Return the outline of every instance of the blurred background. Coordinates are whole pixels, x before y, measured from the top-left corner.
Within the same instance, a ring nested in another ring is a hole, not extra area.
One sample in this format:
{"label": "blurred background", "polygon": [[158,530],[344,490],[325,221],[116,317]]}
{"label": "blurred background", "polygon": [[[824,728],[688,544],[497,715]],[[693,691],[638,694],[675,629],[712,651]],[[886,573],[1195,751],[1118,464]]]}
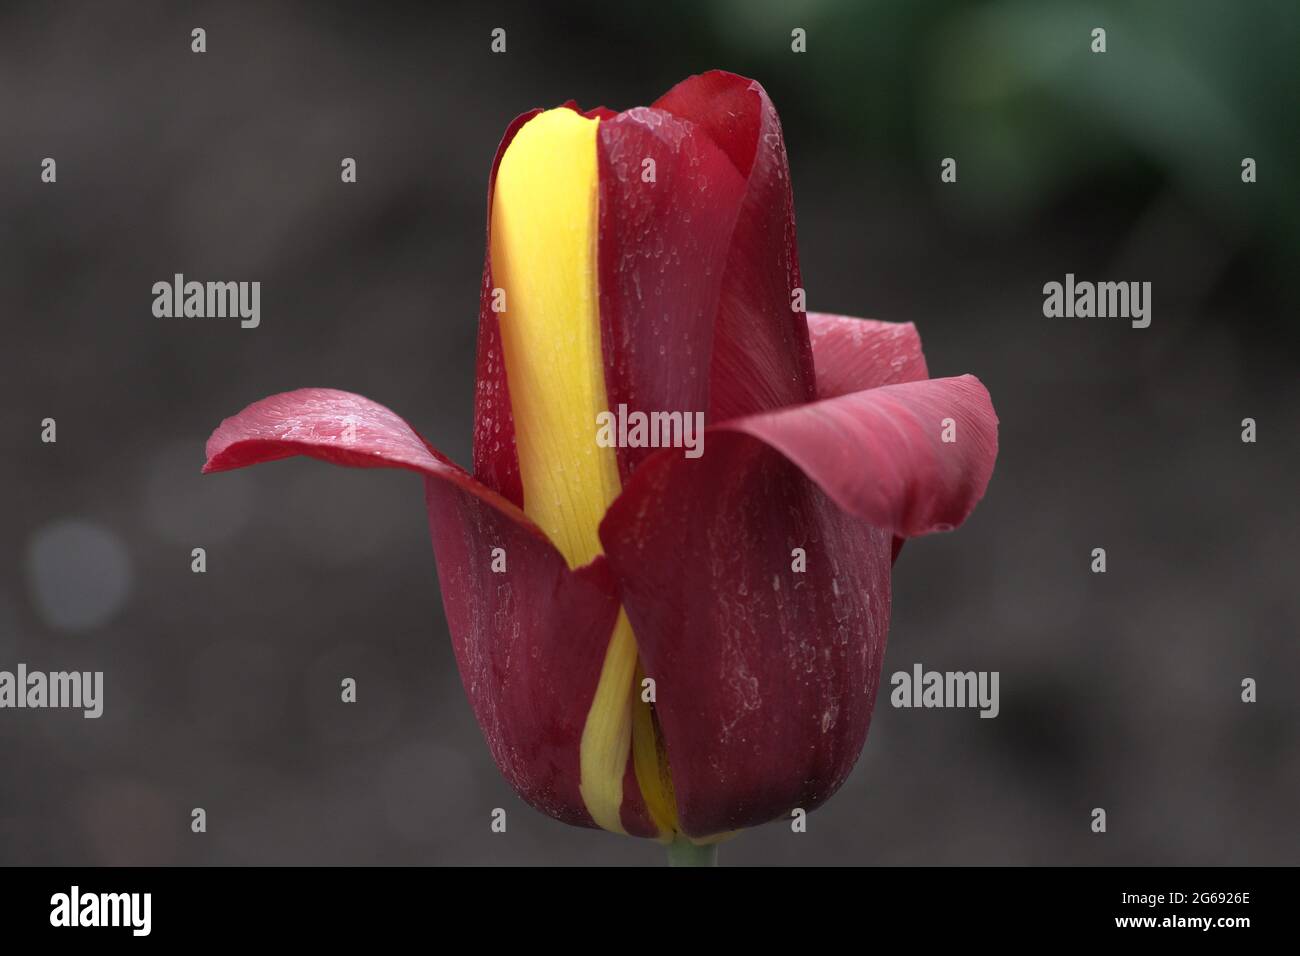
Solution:
{"label": "blurred background", "polygon": [[[204,440],[221,418],[270,393],[311,385],[355,390],[393,408],[460,463],[470,462],[475,333],[489,163],[502,130],[518,112],[567,100],[624,108],[650,102],[684,76],[717,66],[761,79],[782,115],[790,155],[808,307],[918,324],[933,376],[974,372],[988,385],[1001,419],[1001,456],[987,497],[961,532],[912,542],[895,568],[893,621],[885,669],[1000,670],[1002,714],[891,709],[885,684],[863,756],[845,788],[796,837],[779,821],[723,846],[723,864],[1291,864],[1300,863],[1296,517],[1298,153],[1296,3],[844,0],[592,3],[542,10],[520,4],[168,3],[8,3],[0,17],[0,313],[3,317],[0,668],[104,670],[105,713],[96,721],[72,711],[0,711],[0,862],[51,864],[658,864],[658,846],[562,826],[522,805],[495,770],[459,683],[443,618],[418,477],[406,473],[346,471],[302,459],[201,480]],[[154,318],[151,285],[172,276],[262,281],[262,324]],[[1042,285],[1070,272],[1082,279],[1153,282],[1153,323],[1042,317]],[[492,807],[508,809],[507,835],[488,832]],[[338,703],[343,676],[358,680],[358,703]],[[940,184],[940,161],[958,158],[958,183]],[[1092,548],[1107,548],[1108,574],[1089,572]],[[357,158],[358,183],[340,183],[341,158]],[[190,808],[206,808],[208,833],[190,833]],[[207,574],[190,573],[191,548],[207,548]],[[507,54],[489,53],[490,30],[507,29]],[[39,182],[42,158],[57,159],[57,185]],[[191,28],[207,30],[207,54],[190,53]],[[1089,831],[1091,808],[1108,810],[1106,834]],[[1240,702],[1242,678],[1258,680],[1258,703]],[[39,442],[43,418],[57,419],[57,444]],[[1258,420],[1258,443],[1240,441],[1242,418]],[[1242,158],[1258,161],[1258,183],[1242,184]],[[1107,29],[1107,53],[1088,51],[1096,26]],[[807,53],[791,53],[792,28],[807,30]]]}

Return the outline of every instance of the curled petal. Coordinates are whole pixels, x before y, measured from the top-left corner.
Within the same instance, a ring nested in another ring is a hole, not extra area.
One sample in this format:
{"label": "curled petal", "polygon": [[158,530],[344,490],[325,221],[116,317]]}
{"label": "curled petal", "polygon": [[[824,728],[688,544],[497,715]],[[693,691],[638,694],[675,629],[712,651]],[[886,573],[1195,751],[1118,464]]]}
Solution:
{"label": "curled petal", "polygon": [[[427,443],[406,422],[389,409],[362,396],[333,389],[307,388],[268,397],[251,405],[238,414],[224,420],[207,440],[204,473],[217,472],[304,454],[347,467],[404,468],[481,489],[474,479]],[[486,488],[483,496],[527,521],[519,512]]]}
{"label": "curled petal", "polygon": [[843,509],[901,537],[910,537],[954,528],[964,520],[985,492],[997,454],[997,418],[985,387],[972,375],[917,381],[856,392],[799,406],[742,418],[715,427],[747,433],[778,450],[797,465]]}
{"label": "curled petal", "polygon": [[[579,743],[620,601],[604,557],[572,572],[554,546],[516,506],[479,482],[436,450],[391,410],[358,395],[329,389],[303,389],[266,398],[223,422],[208,441],[206,472],[221,471],[302,454],[344,466],[402,468],[425,476],[426,500],[446,615],[462,682],[492,754],[507,781],[532,806],[566,823],[594,826],[579,791]],[[654,833],[634,795],[623,816],[630,832]]]}
{"label": "curled petal", "polygon": [[[890,384],[927,379],[928,373],[919,336],[913,323],[891,323],[823,313],[809,313],[808,324],[815,366],[818,399],[824,399]],[[892,550],[892,559],[896,561],[905,539],[895,535]]]}

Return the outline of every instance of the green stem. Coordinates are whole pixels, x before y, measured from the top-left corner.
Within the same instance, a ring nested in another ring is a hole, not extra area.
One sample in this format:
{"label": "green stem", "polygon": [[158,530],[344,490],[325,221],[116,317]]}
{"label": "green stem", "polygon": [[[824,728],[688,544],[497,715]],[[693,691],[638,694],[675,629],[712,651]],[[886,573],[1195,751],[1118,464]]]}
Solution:
{"label": "green stem", "polygon": [[717,867],[717,844],[703,845],[697,845],[679,834],[667,848],[668,863],[670,867]]}

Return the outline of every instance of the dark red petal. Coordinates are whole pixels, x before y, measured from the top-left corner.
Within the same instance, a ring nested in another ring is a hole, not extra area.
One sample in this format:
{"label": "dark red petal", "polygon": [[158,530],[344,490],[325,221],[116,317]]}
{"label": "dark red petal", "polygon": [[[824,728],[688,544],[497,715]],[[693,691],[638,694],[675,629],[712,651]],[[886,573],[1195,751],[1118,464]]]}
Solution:
{"label": "dark red petal", "polygon": [[815,396],[813,363],[804,313],[792,311],[792,290],[801,287],[788,163],[777,113],[761,84],[730,73],[715,71],[687,78],[653,105],[702,127],[730,159],[748,185],[728,256],[715,332],[711,373],[711,421],[715,421],[812,400]]}
{"label": "dark red petal", "polygon": [[[714,323],[731,237],[746,185],[724,153],[694,126],[660,110],[637,108],[600,123],[597,141],[599,180],[599,294],[602,343],[609,407],[625,404],[630,411],[708,412],[710,364]],[[652,448],[619,448],[619,464],[624,480]],[[646,160],[653,160],[654,182],[645,182]]]}
{"label": "dark red petal", "polygon": [[[841,507],[879,527],[905,537],[952,529],[963,521],[984,494],[997,454],[997,418],[985,387],[972,375],[910,382],[820,400],[807,405],[746,417],[716,427],[747,433],[776,448],[793,461]],[[952,442],[943,441],[948,420],[952,420]]]}
{"label": "dark red petal", "polygon": [[929,378],[918,331],[912,323],[893,323],[822,313],[810,313],[807,317],[815,368],[818,399],[825,399],[881,386]]}
{"label": "dark red petal", "polygon": [[[405,468],[424,474],[429,518],[445,610],[461,677],[476,717],[501,772],[525,801],[547,814],[570,824],[594,826],[579,792],[579,743],[620,602],[605,558],[571,572],[557,550],[520,510],[435,450],[394,412],[358,395],[329,389],[305,389],[266,398],[223,422],[208,441],[206,473],[303,454],[344,466]],[[492,572],[493,548],[504,549],[506,572]]]}
{"label": "dark red petal", "polygon": [[497,313],[492,311],[491,222],[495,180],[502,156],[520,128],[542,110],[534,109],[515,118],[507,128],[497,149],[489,175],[485,259],[481,285],[477,353],[473,463],[475,477],[519,507],[523,507],[523,491],[519,468],[511,403]]}
{"label": "dark red petal", "polygon": [[[621,586],[624,606],[635,631],[645,673],[656,680],[656,711],[663,731],[682,828],[696,838],[788,817],[793,808],[812,810],[833,794],[851,771],[865,739],[881,670],[890,609],[890,537],[840,509],[780,453],[742,434],[710,430],[705,455],[695,462],[666,451],[647,459],[603,520],[600,536]],[[793,548],[805,549],[806,571],[792,570]]]}
{"label": "dark red petal", "polygon": [[[892,537],[938,530],[960,523],[983,494],[996,456],[996,418],[984,387],[972,376],[890,385],[724,423],[707,431],[704,457],[692,461],[673,449],[658,452],[643,463],[602,521],[601,537],[637,639],[645,673],[657,681],[657,703],[683,827],[694,837],[759,823],[822,803],[845,779],[864,741],[879,677],[888,625]],[[794,571],[792,548],[806,550],[806,572]],[[955,422],[955,443],[942,441],[947,418]]]}
{"label": "dark red petal", "polygon": [[[511,786],[533,807],[565,823],[594,827],[580,792],[580,741],[620,603],[604,558],[571,572],[555,548],[497,510],[481,506],[471,491],[426,479],[426,497],[445,612],[462,681],[496,763]],[[492,548],[505,549],[507,573],[491,571]]]}

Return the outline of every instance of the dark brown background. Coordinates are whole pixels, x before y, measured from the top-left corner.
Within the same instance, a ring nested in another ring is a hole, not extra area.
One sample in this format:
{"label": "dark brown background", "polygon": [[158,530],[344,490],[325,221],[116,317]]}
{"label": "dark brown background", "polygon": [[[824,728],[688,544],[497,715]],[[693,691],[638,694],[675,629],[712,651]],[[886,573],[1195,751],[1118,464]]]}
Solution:
{"label": "dark brown background", "polygon": [[[622,108],[648,102],[688,73],[719,66],[762,79],[786,123],[809,307],[918,323],[933,375],[978,373],[1002,417],[1001,454],[988,497],[961,532],[911,543],[898,564],[886,674],[913,666],[1001,671],[1001,714],[893,710],[882,692],[865,752],[848,784],[798,837],[778,822],[725,845],[724,863],[1297,863],[1297,832],[1296,359],[1297,148],[1295,4],[825,2],[798,13],[740,0],[715,5],[582,3],[545,14],[514,5],[226,4],[8,4],[0,18],[0,307],[4,332],[0,667],[104,669],[107,710],[97,722],[70,712],[0,711],[0,863],[647,863],[661,858],[655,845],[562,827],[520,804],[494,769],[460,687],[444,625],[418,479],[406,473],[348,472],[301,460],[200,480],[203,439],[222,418],[265,394],[313,384],[355,390],[391,406],[460,462],[469,462],[475,329],[487,168],[500,133],[517,112],[570,99]],[[153,318],[150,286],[173,275],[263,282],[262,324]],[[1153,324],[1043,318],[1041,286],[1064,276],[1154,282]],[[939,185],[941,157],[959,158],[959,183]],[[359,703],[338,703],[340,676],[358,679]],[[1091,27],[1107,27],[1109,53],[1088,53]],[[339,183],[341,157],[358,159],[359,183]],[[1259,704],[1238,701],[1243,676],[1259,680]],[[1241,157],[1259,160],[1259,183],[1240,183]],[[790,53],[791,27],[808,29],[809,53]],[[1089,552],[1108,548],[1109,573],[1089,573]],[[508,29],[508,54],[488,53],[494,26]],[[188,570],[193,546],[208,548],[208,574]],[[509,833],[491,835],[488,813],[506,807]],[[1109,833],[1089,832],[1092,807],[1108,809]],[[58,419],[57,445],[38,442],[43,417]],[[208,53],[189,52],[191,27],[207,28]],[[207,808],[209,833],[189,832],[193,806]],[[44,156],[58,159],[58,184],[39,183]],[[1244,416],[1259,420],[1258,444],[1238,440]]]}

